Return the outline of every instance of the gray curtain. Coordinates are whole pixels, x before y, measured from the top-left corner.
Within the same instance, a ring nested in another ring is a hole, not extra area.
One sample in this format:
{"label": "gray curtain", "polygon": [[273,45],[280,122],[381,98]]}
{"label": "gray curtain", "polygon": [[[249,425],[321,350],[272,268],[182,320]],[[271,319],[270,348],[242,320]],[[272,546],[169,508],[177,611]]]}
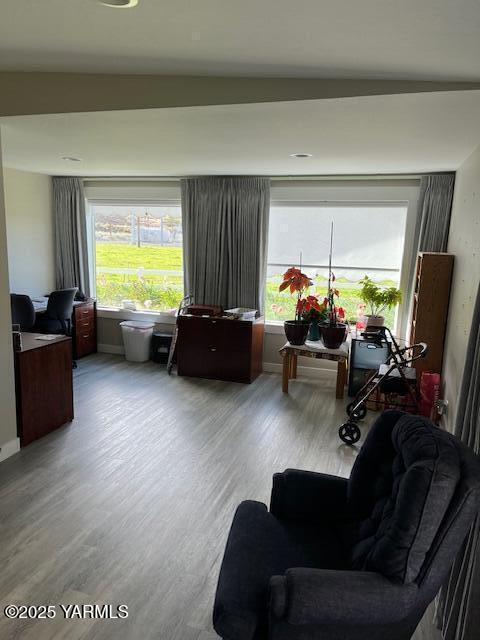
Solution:
{"label": "gray curtain", "polygon": [[270,179],[257,177],[209,177],[188,178],[181,180],[185,292],[193,296],[196,304],[219,304],[226,308],[242,306],[258,309],[263,314],[267,253],[267,241],[270,198]]}
{"label": "gray curtain", "polygon": [[419,230],[418,251],[435,252],[445,252],[447,247],[455,178],[455,173],[426,175],[421,177],[419,207]]}
{"label": "gray curtain", "polygon": [[416,264],[418,252],[422,251],[429,252],[445,252],[447,248],[455,179],[455,173],[425,175],[421,177],[417,219],[415,231],[414,248],[410,268],[411,278],[405,298],[411,305],[414,288],[414,280],[416,273]]}
{"label": "gray curtain", "polygon": [[74,177],[53,177],[53,201],[55,225],[56,251],[56,285],[58,289],[78,287],[80,291],[86,295],[90,295],[86,222],[85,207],[85,198],[82,179]]}
{"label": "gray curtain", "polygon": [[[445,640],[473,640],[479,637],[480,621],[480,522],[478,517],[468,535],[451,571],[448,583],[443,587],[437,599],[436,621]],[[478,455],[480,454],[480,287],[479,285],[467,351],[466,363],[463,375],[457,416],[454,433]]]}

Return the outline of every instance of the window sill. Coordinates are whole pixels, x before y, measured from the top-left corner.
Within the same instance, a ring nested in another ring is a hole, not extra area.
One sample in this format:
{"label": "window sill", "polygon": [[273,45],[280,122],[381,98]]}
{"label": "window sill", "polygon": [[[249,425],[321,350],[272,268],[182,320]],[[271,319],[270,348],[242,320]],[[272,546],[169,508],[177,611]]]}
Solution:
{"label": "window sill", "polygon": [[149,321],[161,324],[175,324],[175,314],[170,312],[150,311],[135,311],[124,309],[122,309],[101,307],[97,309],[97,317],[102,318],[114,319],[118,321],[129,320],[140,320]]}
{"label": "window sill", "polygon": [[265,324],[265,333],[277,335],[284,335],[284,326],[282,321],[266,321]]}
{"label": "window sill", "polygon": [[[140,310],[134,311],[130,310],[104,307],[99,307],[97,310],[97,317],[101,318],[114,319],[118,321],[129,320],[143,320],[163,324],[175,324],[176,318],[175,314],[168,312],[144,311]],[[284,331],[283,322],[279,321],[270,321],[265,323],[265,333],[277,335],[284,335]]]}

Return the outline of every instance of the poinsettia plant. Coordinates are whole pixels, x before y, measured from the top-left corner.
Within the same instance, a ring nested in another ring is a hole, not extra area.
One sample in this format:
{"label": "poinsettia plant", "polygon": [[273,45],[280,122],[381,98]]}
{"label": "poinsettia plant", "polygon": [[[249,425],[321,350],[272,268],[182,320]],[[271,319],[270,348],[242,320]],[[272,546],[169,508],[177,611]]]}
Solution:
{"label": "poinsettia plant", "polygon": [[318,301],[314,296],[308,296],[304,298],[304,295],[308,289],[313,283],[309,276],[303,273],[300,268],[294,267],[290,267],[283,275],[283,281],[279,287],[279,293],[288,289],[292,295],[296,293],[297,299],[295,310],[295,320],[300,321],[302,318],[302,313],[312,309]]}
{"label": "poinsettia plant", "polygon": [[325,319],[327,315],[327,305],[324,299],[321,303],[316,295],[311,295],[301,298],[297,303],[297,309],[302,319],[309,321],[321,321]]}
{"label": "poinsettia plant", "polygon": [[334,273],[330,271],[329,278],[327,296],[324,300],[324,303],[328,311],[327,315],[330,326],[336,326],[338,322],[343,323],[346,316],[344,308],[336,305],[336,299],[340,297],[340,292],[336,287],[332,286],[336,279]]}

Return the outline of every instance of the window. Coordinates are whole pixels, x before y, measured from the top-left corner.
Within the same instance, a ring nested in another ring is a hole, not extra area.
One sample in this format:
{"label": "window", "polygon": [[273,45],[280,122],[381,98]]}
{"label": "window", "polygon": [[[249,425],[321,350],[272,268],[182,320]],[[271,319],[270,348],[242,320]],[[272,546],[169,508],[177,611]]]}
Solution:
{"label": "window", "polygon": [[180,204],[169,203],[165,205],[90,204],[94,227],[95,249],[94,254],[96,295],[99,306],[120,308],[124,307],[139,310],[166,311],[176,307],[183,296],[183,264],[181,211]]}
{"label": "window", "polygon": [[[331,221],[334,223],[333,259],[332,269],[336,277],[336,286],[340,292],[339,305],[345,308],[348,320],[356,321],[360,300],[358,282],[366,274],[376,282],[388,286],[399,286],[403,254],[408,203],[386,203],[361,204],[347,203],[330,204],[310,202],[272,202],[270,214],[266,300],[266,319],[272,321],[292,318],[294,314],[294,299],[287,293],[279,293],[278,288],[283,273],[290,266],[299,264],[301,253],[303,270],[315,281],[311,291],[322,299],[326,294],[328,278],[328,261]],[[394,310],[385,311],[386,325],[394,327]]]}

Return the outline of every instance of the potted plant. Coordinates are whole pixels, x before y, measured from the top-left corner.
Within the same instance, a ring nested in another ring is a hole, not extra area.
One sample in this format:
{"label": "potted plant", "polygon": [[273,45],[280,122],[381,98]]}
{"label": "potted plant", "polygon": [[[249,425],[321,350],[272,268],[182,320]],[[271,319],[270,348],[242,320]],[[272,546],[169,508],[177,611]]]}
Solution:
{"label": "potted plant", "polygon": [[311,341],[318,341],[320,338],[320,331],[319,324],[327,317],[325,301],[320,302],[317,296],[308,296],[299,300],[297,304],[299,306],[302,319],[307,320],[310,324],[308,335],[308,339]]}
{"label": "potted plant", "polygon": [[310,278],[306,274],[302,273],[300,268],[292,267],[283,274],[283,281],[278,288],[280,292],[289,289],[290,293],[297,295],[297,300],[295,308],[295,320],[288,320],[284,322],[284,328],[287,339],[292,345],[299,346],[304,344],[310,327],[310,320],[302,318],[302,311],[304,307],[303,296],[309,287],[313,284]]}
{"label": "potted plant", "polygon": [[335,281],[335,276],[332,270],[333,238],[333,222],[332,220],[330,238],[329,262],[328,285],[327,296],[324,301],[327,309],[327,320],[321,324],[321,336],[325,347],[329,349],[338,349],[346,338],[347,332],[347,324],[341,321],[345,319],[345,312],[341,307],[337,307],[334,300],[340,296],[339,291],[332,286]]}
{"label": "potted plant", "polygon": [[347,332],[347,326],[345,322],[345,310],[341,307],[337,307],[335,303],[335,298],[338,298],[340,294],[338,290],[331,285],[335,280],[335,275],[330,271],[329,276],[327,296],[324,301],[327,311],[327,320],[321,324],[321,336],[325,347],[329,349],[338,349],[346,338]]}
{"label": "potted plant", "polygon": [[367,321],[367,327],[378,327],[384,325],[384,316],[380,314],[384,311],[394,307],[402,301],[402,294],[400,290],[394,287],[381,287],[377,285],[366,275],[359,283],[362,287],[360,295],[363,300],[369,309],[371,313],[366,315]]}

